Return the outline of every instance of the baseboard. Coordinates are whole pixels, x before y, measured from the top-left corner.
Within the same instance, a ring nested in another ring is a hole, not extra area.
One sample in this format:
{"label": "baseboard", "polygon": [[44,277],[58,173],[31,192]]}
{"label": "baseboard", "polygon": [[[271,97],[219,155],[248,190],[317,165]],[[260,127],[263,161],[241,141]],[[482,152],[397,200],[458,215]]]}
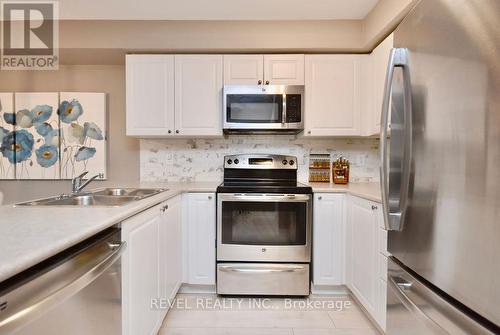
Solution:
{"label": "baseboard", "polygon": [[201,285],[187,284],[185,283],[181,285],[181,286],[178,293],[195,294],[215,294],[216,292],[216,286],[214,285]]}
{"label": "baseboard", "polygon": [[350,295],[351,293],[347,287],[343,285],[316,285],[312,284],[311,287],[311,293],[315,295],[336,295],[341,296]]}

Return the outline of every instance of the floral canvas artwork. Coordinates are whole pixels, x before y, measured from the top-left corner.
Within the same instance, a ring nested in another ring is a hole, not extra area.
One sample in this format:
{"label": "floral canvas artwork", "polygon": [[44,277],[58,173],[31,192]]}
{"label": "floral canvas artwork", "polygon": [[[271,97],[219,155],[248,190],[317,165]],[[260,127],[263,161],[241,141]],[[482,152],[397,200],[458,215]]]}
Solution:
{"label": "floral canvas artwork", "polygon": [[85,171],[88,171],[90,176],[101,173],[106,177],[106,95],[102,93],[72,92],[60,92],[59,114],[61,133],[61,179],[71,179]]}
{"label": "floral canvas artwork", "polygon": [[107,158],[106,153],[106,95],[102,93],[70,92],[51,93],[35,92],[37,93],[0,93],[0,179],[70,179],[88,170],[90,177],[94,174],[103,173],[106,179]]}
{"label": "floral canvas artwork", "polygon": [[58,100],[58,93],[46,93],[38,92],[36,93],[15,93],[15,113],[4,114],[4,118],[7,123],[14,125],[15,129],[13,135],[7,138],[12,150],[4,150],[3,153],[10,160],[15,162],[15,175],[16,179],[59,179],[60,175],[59,144],[59,119],[57,115]]}
{"label": "floral canvas artwork", "polygon": [[15,161],[14,156],[9,154],[12,150],[12,145],[11,141],[14,136],[14,126],[12,122],[8,123],[10,114],[11,116],[14,110],[13,101],[13,93],[0,93],[0,179],[14,179],[15,175],[15,166],[14,168]]}

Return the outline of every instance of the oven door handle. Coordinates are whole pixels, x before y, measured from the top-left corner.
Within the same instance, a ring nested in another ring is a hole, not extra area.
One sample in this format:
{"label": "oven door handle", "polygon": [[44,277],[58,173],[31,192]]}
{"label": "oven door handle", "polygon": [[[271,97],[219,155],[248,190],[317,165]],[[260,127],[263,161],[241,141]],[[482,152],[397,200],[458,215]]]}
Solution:
{"label": "oven door handle", "polygon": [[250,273],[289,273],[306,272],[307,268],[303,266],[296,266],[278,267],[274,268],[264,267],[261,268],[257,267],[249,267],[227,266],[219,266],[219,270],[223,272],[227,272]]}
{"label": "oven door handle", "polygon": [[221,194],[221,201],[268,201],[283,202],[292,201],[290,202],[299,201],[308,201],[312,198],[307,194],[258,194],[260,195],[254,194]]}

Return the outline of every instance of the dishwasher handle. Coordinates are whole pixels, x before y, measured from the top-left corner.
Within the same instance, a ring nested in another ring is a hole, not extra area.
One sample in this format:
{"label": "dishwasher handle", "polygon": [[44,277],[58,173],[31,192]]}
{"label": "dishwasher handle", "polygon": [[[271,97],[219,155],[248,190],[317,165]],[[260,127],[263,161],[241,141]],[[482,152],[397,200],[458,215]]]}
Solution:
{"label": "dishwasher handle", "polygon": [[9,311],[9,315],[4,319],[0,319],[0,334],[7,334],[21,327],[31,321],[37,318],[48,310],[74,295],[90,284],[100,276],[114,264],[121,256],[124,250],[126,242],[107,242],[110,253],[104,259],[77,278],[63,286],[50,295],[42,298],[27,306],[24,306],[18,310],[13,311]]}

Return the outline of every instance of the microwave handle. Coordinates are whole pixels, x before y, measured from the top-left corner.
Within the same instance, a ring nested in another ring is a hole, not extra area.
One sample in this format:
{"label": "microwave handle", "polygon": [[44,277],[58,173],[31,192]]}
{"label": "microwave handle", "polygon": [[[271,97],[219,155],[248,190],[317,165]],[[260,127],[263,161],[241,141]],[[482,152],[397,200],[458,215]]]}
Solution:
{"label": "microwave handle", "polygon": [[283,93],[282,98],[282,125],[285,125],[286,121],[287,112],[286,109],[286,95],[287,94]]}

